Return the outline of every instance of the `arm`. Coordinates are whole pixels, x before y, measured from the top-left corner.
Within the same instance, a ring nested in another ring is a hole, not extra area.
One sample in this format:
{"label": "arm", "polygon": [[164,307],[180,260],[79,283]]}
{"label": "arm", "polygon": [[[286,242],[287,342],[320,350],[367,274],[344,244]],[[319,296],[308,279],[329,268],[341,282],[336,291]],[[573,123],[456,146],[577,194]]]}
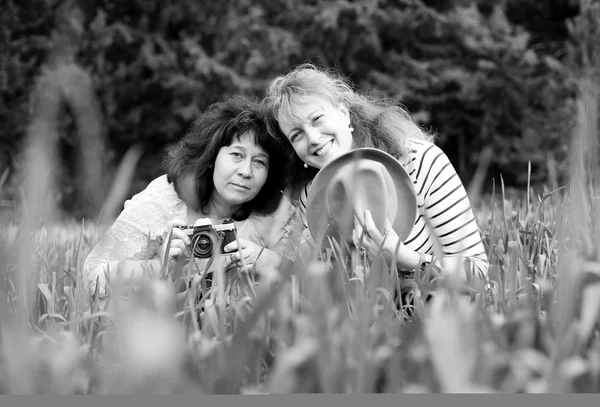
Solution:
{"label": "arm", "polygon": [[278,211],[274,215],[275,221],[271,229],[269,234],[267,247],[278,255],[282,260],[286,259],[293,262],[296,257],[296,250],[301,240],[303,229],[301,222],[300,214],[298,210],[292,203],[288,196],[284,195]]}
{"label": "arm", "polygon": [[[377,255],[383,241],[383,255],[389,263],[395,260],[398,270],[414,270],[421,266],[422,261],[434,262],[439,266],[448,270],[456,270],[456,261],[464,260],[468,269],[475,271],[485,279],[488,268],[487,258],[476,221],[464,187],[446,155],[436,145],[429,143],[415,144],[416,148],[411,153],[411,162],[407,169],[414,183],[417,194],[419,207],[418,216],[411,232],[405,242],[400,242],[398,236],[388,223],[389,234],[384,243],[382,234],[377,230],[370,216],[365,216],[365,226],[370,237],[359,241],[362,229],[357,225],[354,236],[355,244],[366,248],[372,256]],[[433,258],[436,253],[442,253],[442,258]],[[436,245],[441,251],[435,250]]]}
{"label": "arm", "polygon": [[95,293],[97,278],[99,283],[98,291],[101,298],[107,295],[106,290],[106,272],[111,280],[116,277],[136,281],[142,278],[146,272],[156,275],[161,269],[161,257],[156,255],[169,228],[168,223],[174,212],[172,208],[178,205],[176,195],[166,180],[159,178],[151,183],[145,190],[136,195],[125,203],[123,211],[98,242],[86,259],[83,269],[84,279],[90,293]]}
{"label": "arm", "polygon": [[488,271],[488,263],[480,233],[474,214],[465,189],[457,173],[447,157],[440,148],[432,144],[427,144],[416,154],[414,179],[416,180],[415,186],[421,198],[419,203],[423,205],[420,217],[417,221],[414,230],[404,243],[416,253],[405,252],[405,257],[409,267],[417,265],[419,261],[417,252],[426,253],[426,259],[431,262],[434,245],[439,245],[445,261],[465,259],[469,266],[486,276]]}
{"label": "arm", "polygon": [[[241,267],[240,257],[244,258],[246,266],[256,264],[256,268],[271,267],[280,268],[284,264],[294,262],[300,234],[298,212],[285,194],[280,205],[275,213],[269,216],[251,216],[239,232],[239,237],[243,253],[241,257],[239,253],[234,253],[230,255],[231,262],[236,263],[236,266]],[[236,242],[232,242],[225,249],[232,253],[238,247]]]}

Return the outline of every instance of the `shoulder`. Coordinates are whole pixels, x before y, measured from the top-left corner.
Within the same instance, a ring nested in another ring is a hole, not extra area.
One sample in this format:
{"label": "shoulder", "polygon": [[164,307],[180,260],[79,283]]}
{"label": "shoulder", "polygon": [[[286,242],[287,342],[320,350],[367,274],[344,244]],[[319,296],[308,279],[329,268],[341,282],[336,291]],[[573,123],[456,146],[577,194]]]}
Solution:
{"label": "shoulder", "polygon": [[174,186],[168,182],[166,174],[158,177],[153,180],[141,191],[132,196],[131,201],[142,200],[152,198],[158,196],[168,197],[177,196]]}
{"label": "shoulder", "polygon": [[420,174],[424,168],[436,167],[440,168],[449,162],[448,158],[441,148],[432,142],[424,140],[420,140],[410,139],[407,143],[407,153],[406,160],[402,163],[411,171],[416,171],[416,175]]}
{"label": "shoulder", "polygon": [[408,156],[413,157],[422,157],[441,154],[444,154],[441,148],[434,143],[426,140],[410,139],[407,142]]}
{"label": "shoulder", "polygon": [[174,185],[167,180],[167,176],[168,175],[164,174],[160,176],[151,181],[146,188],[146,190],[151,190],[149,191],[156,190],[171,190],[175,192]]}
{"label": "shoulder", "polygon": [[156,206],[160,206],[165,212],[169,213],[184,205],[183,201],[180,198],[175,190],[174,186],[168,181],[166,175],[163,175],[156,178],[149,183],[144,190],[133,195],[130,199],[125,202],[124,207],[127,208],[141,205],[145,207],[149,204]]}
{"label": "shoulder", "polygon": [[287,222],[296,212],[296,207],[291,199],[288,195],[283,195],[279,205],[275,212],[269,215],[252,214],[247,218],[246,222],[253,224],[268,225],[276,224],[282,222]]}
{"label": "shoulder", "polygon": [[280,234],[292,220],[296,215],[297,208],[292,202],[289,197],[284,195],[277,210],[273,214],[267,215],[263,215],[251,214],[246,220],[244,226],[250,230],[254,230],[263,241],[270,241],[272,237]]}

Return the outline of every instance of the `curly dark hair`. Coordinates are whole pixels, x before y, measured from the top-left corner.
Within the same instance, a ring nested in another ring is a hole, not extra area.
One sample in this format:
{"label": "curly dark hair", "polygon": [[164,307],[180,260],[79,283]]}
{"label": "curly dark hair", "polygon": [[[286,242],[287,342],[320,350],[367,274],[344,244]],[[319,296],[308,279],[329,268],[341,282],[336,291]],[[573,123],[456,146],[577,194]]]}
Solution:
{"label": "curly dark hair", "polygon": [[280,203],[285,185],[283,168],[285,164],[283,155],[284,147],[281,140],[274,137],[267,131],[268,112],[258,100],[238,95],[230,100],[214,103],[195,121],[182,139],[174,146],[167,150],[163,163],[167,173],[167,178],[178,192],[178,182],[184,175],[192,175],[196,181],[196,193],[201,209],[208,204],[214,188],[213,181],[214,164],[220,149],[231,144],[235,140],[239,140],[241,136],[248,134],[252,136],[255,143],[263,148],[269,156],[269,164],[267,180],[255,198],[245,204],[232,218],[239,221],[247,218],[250,214],[269,215],[275,211]]}

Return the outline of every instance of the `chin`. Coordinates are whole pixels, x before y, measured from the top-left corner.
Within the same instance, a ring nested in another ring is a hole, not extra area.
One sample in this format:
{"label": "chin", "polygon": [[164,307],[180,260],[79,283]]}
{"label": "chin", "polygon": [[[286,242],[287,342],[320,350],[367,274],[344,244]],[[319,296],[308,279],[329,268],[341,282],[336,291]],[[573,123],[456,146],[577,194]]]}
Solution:
{"label": "chin", "polygon": [[257,196],[253,195],[251,196],[247,196],[240,198],[241,197],[232,198],[230,201],[231,204],[240,205],[246,204],[247,203],[254,199]]}

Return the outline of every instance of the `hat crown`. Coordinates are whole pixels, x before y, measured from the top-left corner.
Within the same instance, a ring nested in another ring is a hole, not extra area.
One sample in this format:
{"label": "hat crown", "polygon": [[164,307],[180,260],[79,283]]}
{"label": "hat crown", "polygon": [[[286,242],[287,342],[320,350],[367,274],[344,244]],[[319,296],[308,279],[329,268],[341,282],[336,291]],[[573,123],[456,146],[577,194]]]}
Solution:
{"label": "hat crown", "polygon": [[354,226],[354,215],[358,218],[360,223],[364,225],[364,214],[366,210],[370,211],[377,228],[384,234],[386,223],[386,216],[392,224],[397,215],[398,202],[394,182],[390,173],[380,162],[362,158],[358,158],[347,165],[341,167],[333,176],[327,188],[327,206],[330,218],[335,220],[338,225],[344,228],[350,228]]}
{"label": "hat crown", "polygon": [[[365,210],[369,210],[378,229],[383,233],[388,220],[402,241],[408,237],[417,215],[417,200],[412,180],[398,160],[385,152],[374,148],[358,148],[342,155],[324,166],[314,178],[308,191],[306,216],[310,233],[321,248],[328,246],[329,238],[334,238],[339,244],[346,243],[351,244],[355,220],[355,215],[362,224]],[[339,241],[340,236],[344,242]]]}

